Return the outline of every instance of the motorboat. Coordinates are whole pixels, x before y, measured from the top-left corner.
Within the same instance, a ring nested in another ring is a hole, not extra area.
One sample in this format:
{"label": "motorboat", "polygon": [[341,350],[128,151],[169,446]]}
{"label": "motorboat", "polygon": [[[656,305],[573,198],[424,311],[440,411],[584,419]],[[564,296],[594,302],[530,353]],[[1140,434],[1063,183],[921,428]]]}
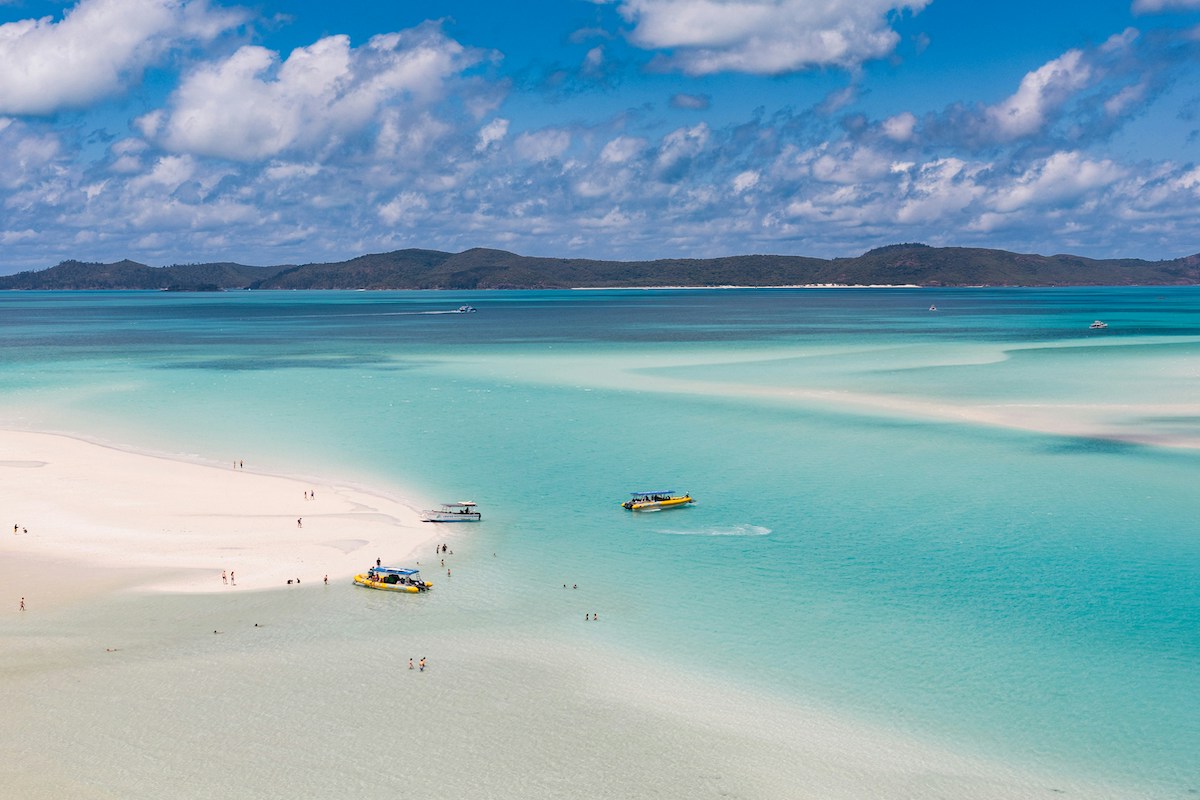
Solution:
{"label": "motorboat", "polygon": [[476,503],[469,501],[461,501],[443,504],[439,510],[427,510],[422,512],[422,521],[429,522],[477,522],[481,520],[481,513],[476,510]]}
{"label": "motorboat", "polygon": [[679,494],[672,490],[664,491],[642,492],[631,492],[631,498],[621,504],[623,508],[633,511],[659,511],[665,509],[685,506],[694,503],[693,498],[687,493]]}
{"label": "motorboat", "polygon": [[1108,327],[1108,325],[1102,321],[1096,320],[1090,324],[1089,328],[1094,330],[1097,329],[1104,329]]}
{"label": "motorboat", "polygon": [[432,583],[424,581],[420,578],[419,570],[411,568],[396,568],[376,566],[368,569],[366,573],[355,575],[354,580],[355,584],[369,588],[390,591],[413,593],[423,592],[427,591],[432,587]]}
{"label": "motorboat", "polygon": [[472,313],[477,311],[477,309],[469,305],[463,305],[456,309],[457,313]]}

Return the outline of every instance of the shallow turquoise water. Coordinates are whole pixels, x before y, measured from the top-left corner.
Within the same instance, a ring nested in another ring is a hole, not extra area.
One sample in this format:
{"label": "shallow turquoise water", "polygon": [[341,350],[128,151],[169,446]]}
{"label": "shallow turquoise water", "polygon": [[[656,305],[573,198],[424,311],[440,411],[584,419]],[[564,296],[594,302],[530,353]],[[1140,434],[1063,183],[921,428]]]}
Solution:
{"label": "shallow turquoise water", "polygon": [[[517,636],[568,641],[578,625],[562,611],[562,583],[605,587],[599,612],[622,625],[620,645],[689,671],[823,705],[997,758],[1185,790],[1200,788],[1200,496],[1200,450],[1130,443],[1130,436],[1179,443],[1200,435],[1200,291],[1193,289],[984,290],[980,289],[426,293],[11,293],[0,297],[0,424],[75,432],[139,448],[245,461],[257,468],[397,483],[422,503],[470,496],[481,503],[487,520],[470,534],[496,557],[475,566],[496,576],[522,575],[521,591],[459,594],[460,625],[478,617]],[[632,516],[616,504],[638,487],[689,490],[700,502],[687,510]],[[1047,422],[1095,431],[1091,436],[1056,434]],[[466,303],[480,309],[469,315],[431,313]],[[1003,425],[979,423],[979,410],[1003,415]],[[1097,316],[1111,327],[1095,334],[1086,327]]]}

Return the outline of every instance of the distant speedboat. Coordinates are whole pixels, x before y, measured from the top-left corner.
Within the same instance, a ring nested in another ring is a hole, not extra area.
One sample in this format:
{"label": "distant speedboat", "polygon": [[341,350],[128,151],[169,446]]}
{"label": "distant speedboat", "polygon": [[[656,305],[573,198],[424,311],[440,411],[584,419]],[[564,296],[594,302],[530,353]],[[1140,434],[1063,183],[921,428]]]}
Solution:
{"label": "distant speedboat", "polygon": [[476,312],[477,309],[469,305],[463,305],[456,309],[457,313],[471,313]]}
{"label": "distant speedboat", "polygon": [[1091,329],[1104,329],[1108,327],[1108,325],[1102,321],[1096,320],[1088,327]]}
{"label": "distant speedboat", "polygon": [[367,572],[354,576],[354,583],[367,588],[410,593],[427,592],[432,587],[432,583],[421,580],[418,569],[406,568],[394,568],[378,566],[369,568]]}
{"label": "distant speedboat", "polygon": [[469,501],[462,501],[442,504],[441,508],[437,510],[427,510],[422,512],[422,521],[429,522],[477,522],[481,520],[481,513],[476,510],[476,503]]}
{"label": "distant speedboat", "polygon": [[933,312],[937,311],[937,309],[936,305],[932,305],[929,307],[929,311]]}
{"label": "distant speedboat", "polygon": [[680,495],[671,490],[650,492],[631,492],[630,499],[621,504],[623,508],[633,511],[658,511],[669,508],[681,507],[694,503],[693,498],[687,493]]}

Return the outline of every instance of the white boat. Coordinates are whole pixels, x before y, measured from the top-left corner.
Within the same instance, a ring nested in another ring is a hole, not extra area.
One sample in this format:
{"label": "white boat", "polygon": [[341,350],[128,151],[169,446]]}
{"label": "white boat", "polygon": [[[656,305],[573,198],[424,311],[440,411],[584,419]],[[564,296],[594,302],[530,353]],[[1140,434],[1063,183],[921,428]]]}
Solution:
{"label": "white boat", "polygon": [[469,501],[458,502],[442,504],[441,508],[437,510],[427,510],[422,512],[422,521],[429,522],[477,522],[481,520],[481,513],[476,510],[476,503]]}
{"label": "white boat", "polygon": [[457,313],[471,313],[476,312],[477,309],[469,305],[462,305],[457,309]]}
{"label": "white boat", "polygon": [[1088,327],[1091,329],[1104,329],[1108,327],[1107,324],[1100,320],[1096,320]]}

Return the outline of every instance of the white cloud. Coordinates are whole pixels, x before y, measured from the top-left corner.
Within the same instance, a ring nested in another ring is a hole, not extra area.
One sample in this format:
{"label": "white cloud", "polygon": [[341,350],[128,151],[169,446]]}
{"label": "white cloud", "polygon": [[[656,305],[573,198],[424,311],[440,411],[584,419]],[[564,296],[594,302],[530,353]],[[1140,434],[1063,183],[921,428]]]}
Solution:
{"label": "white cloud", "polygon": [[892,161],[885,156],[871,149],[862,147],[854,148],[848,147],[824,148],[811,164],[812,177],[824,182],[847,184],[854,184],[877,179],[892,172]]}
{"label": "white cloud", "polygon": [[[23,125],[7,125],[0,129],[0,187],[16,190],[26,198],[36,196],[28,194],[41,191],[39,185],[58,171],[63,152],[62,144],[56,136],[36,134]],[[6,199],[6,206],[14,202],[11,197]],[[28,202],[27,198],[17,202]]]}
{"label": "white cloud", "polygon": [[82,108],[101,98],[117,94],[139,80],[143,69],[160,57],[168,48],[188,42],[208,40],[243,21],[239,12],[212,10],[201,0],[82,0],[56,22],[49,17],[0,24],[0,113],[46,115],[65,108]]}
{"label": "white cloud", "polygon": [[636,137],[620,136],[606,143],[599,156],[601,163],[614,164],[620,164],[629,161],[648,146],[645,140]]}
{"label": "white cloud", "polygon": [[1132,7],[1133,13],[1156,13],[1168,11],[1183,11],[1200,9],[1200,0],[1134,0]]}
{"label": "white cloud", "polygon": [[585,56],[582,67],[584,74],[593,75],[598,74],[601,70],[604,64],[604,49],[601,44],[590,49]]}
{"label": "white cloud", "polygon": [[424,195],[414,192],[402,192],[389,202],[378,209],[378,215],[387,225],[396,225],[401,223],[412,226],[416,221],[416,215],[427,210],[430,205]]}
{"label": "white cloud", "polygon": [[1141,103],[1147,95],[1149,88],[1145,82],[1142,82],[1122,88],[1117,94],[1105,100],[1103,105],[1106,115],[1111,118],[1121,117],[1125,112]]}
{"label": "white cloud", "polygon": [[476,152],[482,152],[486,150],[494,144],[504,139],[507,135],[510,121],[501,117],[493,120],[479,130],[477,143],[475,148]]}
{"label": "white cloud", "polygon": [[735,194],[741,194],[756,186],[759,182],[761,176],[759,172],[754,170],[747,170],[736,175],[732,181],[732,187]]}
{"label": "white cloud", "polygon": [[704,123],[700,123],[690,128],[681,128],[668,133],[663,139],[656,163],[659,170],[666,171],[686,160],[693,158],[703,152],[709,141],[709,127]]}
{"label": "white cloud", "polygon": [[729,71],[763,74],[779,74],[822,65],[852,67],[866,60],[888,55],[900,37],[890,28],[890,15],[897,11],[919,12],[932,0],[762,0],[623,0],[618,13],[634,26],[629,39],[640,48],[673,51],[666,62],[689,74],[698,75]]}
{"label": "white cloud", "polygon": [[991,204],[995,210],[1006,212],[1030,206],[1061,205],[1113,183],[1122,177],[1124,170],[1109,160],[1096,161],[1087,159],[1075,152],[1059,152],[1033,165],[1010,186],[999,192]]}
{"label": "white cloud", "polygon": [[698,95],[682,93],[677,93],[671,96],[670,103],[671,107],[679,109],[698,110],[707,110],[711,104],[711,98],[707,95]]}
{"label": "white cloud", "polygon": [[897,221],[905,224],[926,223],[953,218],[959,212],[971,205],[985,190],[977,181],[977,177],[983,169],[982,165],[974,165],[957,158],[942,158],[920,166],[906,198],[901,204],[896,214]]}
{"label": "white cloud", "polygon": [[263,172],[264,177],[272,181],[287,181],[312,177],[320,173],[321,167],[316,164],[308,164],[285,162],[273,162]]}
{"label": "white cloud", "polygon": [[353,49],[347,36],[331,36],[295,50],[281,63],[277,53],[257,46],[245,46],[223,61],[203,66],[187,76],[172,97],[166,120],[148,116],[139,121],[141,129],[158,133],[167,148],[177,151],[248,161],[271,157],[291,150],[318,150],[337,145],[369,128],[397,104],[416,109],[442,98],[450,81],[479,58],[443,34],[436,25],[427,24],[411,30],[372,37],[365,46]]}
{"label": "white cloud", "polygon": [[156,187],[170,191],[176,189],[184,182],[192,178],[196,171],[196,164],[192,158],[187,156],[166,156],[157,160],[150,172],[132,179],[129,183],[130,188],[137,191],[152,187]]}
{"label": "white cloud", "polygon": [[569,132],[559,129],[547,129],[540,131],[524,133],[517,137],[514,146],[517,155],[523,159],[534,162],[544,162],[561,157],[571,144],[571,136]]}
{"label": "white cloud", "polygon": [[1000,103],[987,109],[986,116],[999,138],[1006,141],[1034,134],[1040,131],[1047,122],[1048,115],[1062,106],[1076,92],[1088,85],[1094,75],[1081,50],[1071,50],[1024,76],[1016,93]]}
{"label": "white cloud", "polygon": [[885,136],[897,142],[907,142],[912,140],[917,120],[911,112],[903,112],[885,120],[882,125]]}

